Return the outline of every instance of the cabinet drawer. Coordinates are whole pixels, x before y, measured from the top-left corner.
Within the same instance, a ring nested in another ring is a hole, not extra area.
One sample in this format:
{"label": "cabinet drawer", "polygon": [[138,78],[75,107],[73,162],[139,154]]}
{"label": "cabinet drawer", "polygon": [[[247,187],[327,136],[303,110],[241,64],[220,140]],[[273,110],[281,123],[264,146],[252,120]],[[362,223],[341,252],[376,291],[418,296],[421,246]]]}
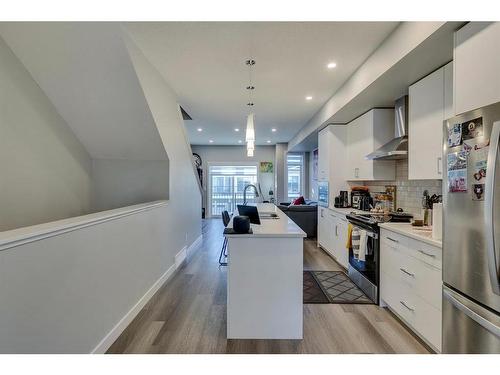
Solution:
{"label": "cabinet drawer", "polygon": [[381,245],[384,244],[395,249],[397,249],[410,256],[420,260],[421,261],[429,264],[439,269],[442,269],[442,249],[431,245],[424,242],[389,231],[385,230],[381,230]]}
{"label": "cabinet drawer", "polygon": [[436,349],[440,352],[441,351],[442,323],[442,312],[431,305],[417,296],[415,300],[416,304],[415,315],[415,330],[419,333]]}
{"label": "cabinet drawer", "polygon": [[381,248],[381,271],[391,276],[394,280],[407,286],[415,294],[439,310],[441,310],[441,300],[442,302],[441,291],[442,279],[441,270],[419,260],[407,255],[396,249],[382,245]]}
{"label": "cabinet drawer", "polygon": [[400,282],[388,274],[381,273],[381,297],[387,304],[399,317],[430,344],[439,351],[441,350],[441,311],[437,309],[414,293],[410,286]]}
{"label": "cabinet drawer", "polygon": [[385,246],[396,250],[403,254],[411,256],[411,250],[409,249],[408,242],[409,238],[392,232],[382,231],[381,234],[381,238],[380,243],[381,247]]}
{"label": "cabinet drawer", "polygon": [[381,293],[380,298],[387,303],[387,305],[409,324],[410,326],[414,327],[415,323],[415,295],[411,292],[410,288],[392,277],[392,276],[386,273],[381,273],[380,282]]}
{"label": "cabinet drawer", "polygon": [[409,239],[410,241],[408,245],[410,249],[414,250],[413,255],[418,259],[423,262],[433,266],[439,269],[442,269],[442,249],[417,240]]}

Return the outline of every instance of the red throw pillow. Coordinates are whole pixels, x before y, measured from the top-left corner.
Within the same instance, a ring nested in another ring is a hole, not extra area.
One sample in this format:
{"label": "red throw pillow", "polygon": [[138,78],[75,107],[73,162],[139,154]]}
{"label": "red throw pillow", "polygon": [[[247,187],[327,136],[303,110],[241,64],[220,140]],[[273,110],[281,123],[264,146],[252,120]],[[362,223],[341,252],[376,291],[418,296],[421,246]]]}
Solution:
{"label": "red throw pillow", "polygon": [[299,197],[292,202],[293,205],[301,205],[305,204],[305,200],[303,196],[301,196]]}

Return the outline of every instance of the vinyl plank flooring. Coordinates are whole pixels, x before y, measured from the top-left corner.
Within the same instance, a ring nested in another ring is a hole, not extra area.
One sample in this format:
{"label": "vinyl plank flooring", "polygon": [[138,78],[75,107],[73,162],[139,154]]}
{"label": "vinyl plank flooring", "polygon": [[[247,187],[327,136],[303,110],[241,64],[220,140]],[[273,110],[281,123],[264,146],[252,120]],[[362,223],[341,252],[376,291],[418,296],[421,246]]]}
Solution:
{"label": "vinyl plank flooring", "polygon": [[[107,353],[237,353],[241,354],[262,353],[274,354],[323,353],[428,353],[427,348],[417,339],[386,309],[373,305],[304,304],[304,340],[226,340],[226,286],[227,268],[218,266],[218,258],[223,239],[222,234],[223,227],[220,219],[208,219],[203,221],[203,241],[176,273],[154,296],[109,349]],[[344,270],[318,246],[314,239],[305,239],[304,244],[304,270]]]}

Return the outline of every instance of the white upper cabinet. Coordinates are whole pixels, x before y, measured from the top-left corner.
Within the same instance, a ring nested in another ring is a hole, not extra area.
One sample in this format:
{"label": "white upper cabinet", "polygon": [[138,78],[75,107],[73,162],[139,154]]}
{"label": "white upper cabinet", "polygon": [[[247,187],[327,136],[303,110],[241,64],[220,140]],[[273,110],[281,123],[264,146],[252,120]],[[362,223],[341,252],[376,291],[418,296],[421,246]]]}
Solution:
{"label": "white upper cabinet", "polygon": [[449,63],[409,87],[409,114],[408,135],[409,139],[408,166],[408,179],[442,179],[442,165],[443,121],[448,118],[453,116],[452,79],[453,63]]}
{"label": "white upper cabinet", "polygon": [[454,102],[455,108],[454,113],[458,114],[482,107],[493,103],[500,102],[500,22],[470,22],[455,33],[454,60]]}
{"label": "white upper cabinet", "polygon": [[330,125],[320,131],[318,135],[318,181],[329,181],[329,204],[333,207],[334,201],[334,197],[338,195],[340,190],[348,190],[348,185],[346,181],[346,164],[347,162],[346,149],[347,129],[345,125]]}
{"label": "white upper cabinet", "polygon": [[347,158],[348,158],[346,175],[348,180],[358,180],[362,181],[373,180],[395,180],[395,161],[381,160],[366,160],[365,156],[374,151],[386,143],[394,138],[394,124],[395,122],[393,109],[372,109],[356,119],[350,122],[347,126]]}

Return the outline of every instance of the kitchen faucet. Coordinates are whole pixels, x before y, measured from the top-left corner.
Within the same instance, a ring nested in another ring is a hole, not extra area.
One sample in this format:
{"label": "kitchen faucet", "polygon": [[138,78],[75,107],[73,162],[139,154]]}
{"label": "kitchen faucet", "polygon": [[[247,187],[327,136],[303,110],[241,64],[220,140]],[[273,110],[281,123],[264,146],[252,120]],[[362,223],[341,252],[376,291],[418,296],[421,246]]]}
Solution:
{"label": "kitchen faucet", "polygon": [[246,197],[247,189],[251,187],[253,187],[255,191],[255,197],[259,197],[259,195],[258,190],[256,186],[252,184],[249,184],[245,186],[243,193],[243,205],[247,205],[247,201]]}

